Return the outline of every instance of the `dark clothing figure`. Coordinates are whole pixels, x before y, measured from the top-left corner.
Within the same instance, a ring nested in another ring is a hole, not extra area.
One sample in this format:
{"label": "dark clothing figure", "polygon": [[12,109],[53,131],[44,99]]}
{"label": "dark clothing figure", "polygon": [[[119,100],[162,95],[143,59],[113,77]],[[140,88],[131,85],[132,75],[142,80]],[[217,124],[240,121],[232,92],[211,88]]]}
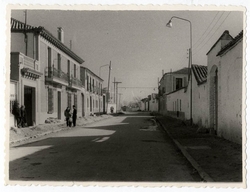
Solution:
{"label": "dark clothing figure", "polygon": [[69,125],[70,111],[69,107],[68,106],[64,112],[64,113],[66,120],[66,124],[68,128]]}
{"label": "dark clothing figure", "polygon": [[16,100],[13,105],[12,114],[14,115],[15,121],[15,125],[16,127],[20,127],[21,119],[21,115],[20,111],[19,104]]}
{"label": "dark clothing figure", "polygon": [[21,106],[21,111],[20,109],[21,115],[21,126],[23,127],[27,126],[26,119],[26,113],[25,106]]}
{"label": "dark clothing figure", "polygon": [[72,119],[74,128],[76,125],[77,111],[75,106],[73,104],[73,118]]}
{"label": "dark clothing figure", "polygon": [[69,128],[70,127],[72,126],[72,115],[73,114],[69,113],[68,124]]}
{"label": "dark clothing figure", "polygon": [[114,107],[112,105],[110,109],[111,113],[115,112],[114,111]]}

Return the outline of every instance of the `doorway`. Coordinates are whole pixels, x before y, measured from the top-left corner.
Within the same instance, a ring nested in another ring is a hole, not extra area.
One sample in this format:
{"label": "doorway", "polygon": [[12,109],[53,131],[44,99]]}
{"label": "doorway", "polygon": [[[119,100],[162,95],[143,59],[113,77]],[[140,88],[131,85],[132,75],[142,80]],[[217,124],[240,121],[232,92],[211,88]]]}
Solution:
{"label": "doorway", "polygon": [[90,95],[90,112],[92,112],[92,97]]}
{"label": "doorway", "polygon": [[59,90],[57,93],[58,97],[57,106],[57,111],[58,117],[56,118],[61,119],[61,93]]}
{"label": "doorway", "polygon": [[103,106],[102,104],[103,108],[103,113],[106,113],[106,107],[105,109],[106,99],[104,94],[103,96]]}
{"label": "doorway", "polygon": [[33,126],[36,122],[36,101],[35,96],[36,96],[35,92],[35,88],[34,87],[24,86],[24,104],[26,112],[26,122],[28,126]]}
{"label": "doorway", "polygon": [[86,116],[85,115],[84,104],[84,94],[80,94],[82,95],[82,117]]}

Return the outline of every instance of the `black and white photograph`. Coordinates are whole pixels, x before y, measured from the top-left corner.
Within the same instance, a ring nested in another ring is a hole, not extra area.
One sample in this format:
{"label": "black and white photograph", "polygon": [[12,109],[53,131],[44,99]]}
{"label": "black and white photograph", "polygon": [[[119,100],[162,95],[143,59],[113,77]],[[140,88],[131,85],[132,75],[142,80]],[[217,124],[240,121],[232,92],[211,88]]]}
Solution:
{"label": "black and white photograph", "polygon": [[243,7],[225,6],[213,6],[195,7],[181,6],[175,9],[171,7],[130,7],[123,6],[104,8],[96,6],[63,7],[23,6],[9,6],[9,15],[6,20],[9,36],[9,51],[7,55],[7,81],[8,98],[6,106],[7,132],[6,183],[11,184],[21,183],[22,185],[55,183],[61,185],[65,183],[88,184],[92,185],[110,183],[115,185],[190,186],[219,186],[246,187],[246,152],[246,122],[245,111],[246,103],[245,58],[246,38],[245,22],[246,11]]}

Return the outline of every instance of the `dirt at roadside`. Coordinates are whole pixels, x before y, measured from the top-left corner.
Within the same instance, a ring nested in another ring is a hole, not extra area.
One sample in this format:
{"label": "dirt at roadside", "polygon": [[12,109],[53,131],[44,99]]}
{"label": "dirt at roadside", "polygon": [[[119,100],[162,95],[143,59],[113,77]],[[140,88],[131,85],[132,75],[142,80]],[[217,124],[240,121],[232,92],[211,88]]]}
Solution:
{"label": "dirt at roadside", "polygon": [[173,138],[177,140],[187,151],[193,158],[202,168],[214,181],[219,182],[242,182],[242,170],[243,170],[242,166],[243,162],[242,157],[242,146],[219,137],[212,135],[207,132],[197,132],[198,128],[195,126],[190,126],[184,122],[173,118],[169,117],[158,116],[157,119],[161,121],[164,125]]}

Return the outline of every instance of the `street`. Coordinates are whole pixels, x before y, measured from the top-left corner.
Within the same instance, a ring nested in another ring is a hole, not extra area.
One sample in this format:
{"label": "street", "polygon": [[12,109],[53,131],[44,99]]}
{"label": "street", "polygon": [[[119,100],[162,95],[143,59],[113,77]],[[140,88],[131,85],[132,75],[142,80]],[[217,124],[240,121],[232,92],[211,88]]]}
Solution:
{"label": "street", "polygon": [[198,182],[201,180],[198,174],[180,152],[176,147],[172,141],[160,127],[155,128],[148,113],[135,113],[128,114],[117,116],[97,122],[85,127],[77,127],[70,130],[57,133],[46,139],[16,147],[10,148],[9,165],[9,180],[34,181],[111,181],[170,182]]}

